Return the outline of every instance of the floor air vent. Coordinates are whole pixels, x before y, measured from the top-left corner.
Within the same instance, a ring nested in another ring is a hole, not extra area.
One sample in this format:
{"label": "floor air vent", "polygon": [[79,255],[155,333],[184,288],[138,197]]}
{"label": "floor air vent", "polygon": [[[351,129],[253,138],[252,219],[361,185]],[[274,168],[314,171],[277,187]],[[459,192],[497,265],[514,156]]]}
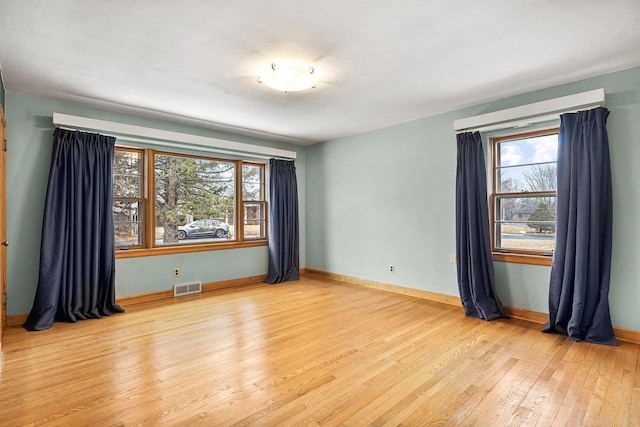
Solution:
{"label": "floor air vent", "polygon": [[186,295],[190,294],[201,293],[202,291],[202,284],[201,280],[196,282],[191,282],[182,284],[174,285],[174,297]]}

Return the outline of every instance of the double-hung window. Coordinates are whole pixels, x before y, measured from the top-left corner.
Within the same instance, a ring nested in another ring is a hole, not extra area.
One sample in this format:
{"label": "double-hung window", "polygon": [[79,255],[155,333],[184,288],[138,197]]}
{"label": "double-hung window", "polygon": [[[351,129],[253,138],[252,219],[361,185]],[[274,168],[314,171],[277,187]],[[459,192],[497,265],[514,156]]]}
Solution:
{"label": "double-hung window", "polygon": [[545,265],[550,265],[555,243],[556,216],[556,176],[558,137],[558,129],[553,129],[492,138],[493,176],[492,183],[492,249],[495,260]]}
{"label": "double-hung window", "polygon": [[253,239],[264,239],[267,235],[265,189],[265,168],[263,164],[247,163],[243,163],[242,168],[242,194],[244,239],[248,240]]}
{"label": "double-hung window", "polygon": [[114,155],[113,176],[113,209],[114,227],[116,247],[125,247],[129,248],[142,247],[144,243],[144,168],[144,150],[132,149],[122,150],[117,148]]}
{"label": "double-hung window", "polygon": [[265,198],[266,163],[192,155],[146,149],[116,147],[114,162],[114,203],[113,207],[116,246],[119,256],[136,256],[152,254],[202,250],[261,245],[266,244],[267,202]]}

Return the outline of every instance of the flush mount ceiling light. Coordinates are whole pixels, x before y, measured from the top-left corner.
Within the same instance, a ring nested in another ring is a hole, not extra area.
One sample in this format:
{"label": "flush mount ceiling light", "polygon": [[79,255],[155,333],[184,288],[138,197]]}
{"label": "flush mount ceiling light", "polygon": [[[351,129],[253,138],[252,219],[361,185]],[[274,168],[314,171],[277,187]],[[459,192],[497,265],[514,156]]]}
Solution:
{"label": "flush mount ceiling light", "polygon": [[272,89],[284,92],[292,92],[299,91],[311,88],[315,88],[319,80],[317,70],[312,66],[306,64],[291,62],[274,62],[263,69],[257,79],[258,83],[263,83]]}

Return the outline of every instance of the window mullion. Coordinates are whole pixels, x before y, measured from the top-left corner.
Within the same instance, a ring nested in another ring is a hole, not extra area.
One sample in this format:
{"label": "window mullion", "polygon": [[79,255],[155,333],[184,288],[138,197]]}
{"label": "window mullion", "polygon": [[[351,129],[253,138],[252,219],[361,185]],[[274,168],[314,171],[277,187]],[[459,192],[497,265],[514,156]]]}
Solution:
{"label": "window mullion", "polygon": [[243,161],[236,161],[236,180],[235,184],[236,200],[236,211],[235,226],[237,235],[236,236],[237,241],[244,241],[244,211],[243,188],[244,173],[243,168]]}
{"label": "window mullion", "polygon": [[556,197],[557,191],[553,190],[548,191],[532,191],[510,192],[495,192],[495,195],[499,197],[506,197],[504,198],[513,197],[520,197],[524,198],[529,197]]}
{"label": "window mullion", "polygon": [[151,149],[147,149],[145,152],[145,175],[147,179],[145,181],[145,193],[144,197],[145,203],[145,246],[152,249],[155,245],[155,223],[154,219],[155,211],[154,201],[152,195],[155,191],[155,180],[154,173],[155,152]]}

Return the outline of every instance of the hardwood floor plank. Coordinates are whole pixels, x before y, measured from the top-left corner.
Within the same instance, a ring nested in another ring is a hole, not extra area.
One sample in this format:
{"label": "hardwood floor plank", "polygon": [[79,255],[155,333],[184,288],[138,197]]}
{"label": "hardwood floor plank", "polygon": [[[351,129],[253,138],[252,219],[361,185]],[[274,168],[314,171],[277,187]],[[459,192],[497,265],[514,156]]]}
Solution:
{"label": "hardwood floor plank", "polygon": [[91,426],[161,425],[166,426],[305,426],[540,425],[640,425],[640,400],[639,345],[626,343],[613,347],[574,342],[563,336],[540,333],[538,325],[515,319],[488,322],[464,317],[461,308],[313,276],[303,276],[302,280],[273,286],[259,283],[170,300],[131,305],[124,314],[72,324],[56,324],[53,329],[32,334],[14,326],[6,331],[0,368],[0,425]]}
{"label": "hardwood floor plank", "polygon": [[[634,372],[628,371],[629,372],[628,376],[633,376],[633,388],[631,392],[631,403],[629,411],[629,415],[628,419],[629,421],[628,425],[633,425],[633,422],[637,424],[640,419],[640,358],[639,358]],[[624,395],[630,391],[627,389],[623,389],[621,391]]]}

